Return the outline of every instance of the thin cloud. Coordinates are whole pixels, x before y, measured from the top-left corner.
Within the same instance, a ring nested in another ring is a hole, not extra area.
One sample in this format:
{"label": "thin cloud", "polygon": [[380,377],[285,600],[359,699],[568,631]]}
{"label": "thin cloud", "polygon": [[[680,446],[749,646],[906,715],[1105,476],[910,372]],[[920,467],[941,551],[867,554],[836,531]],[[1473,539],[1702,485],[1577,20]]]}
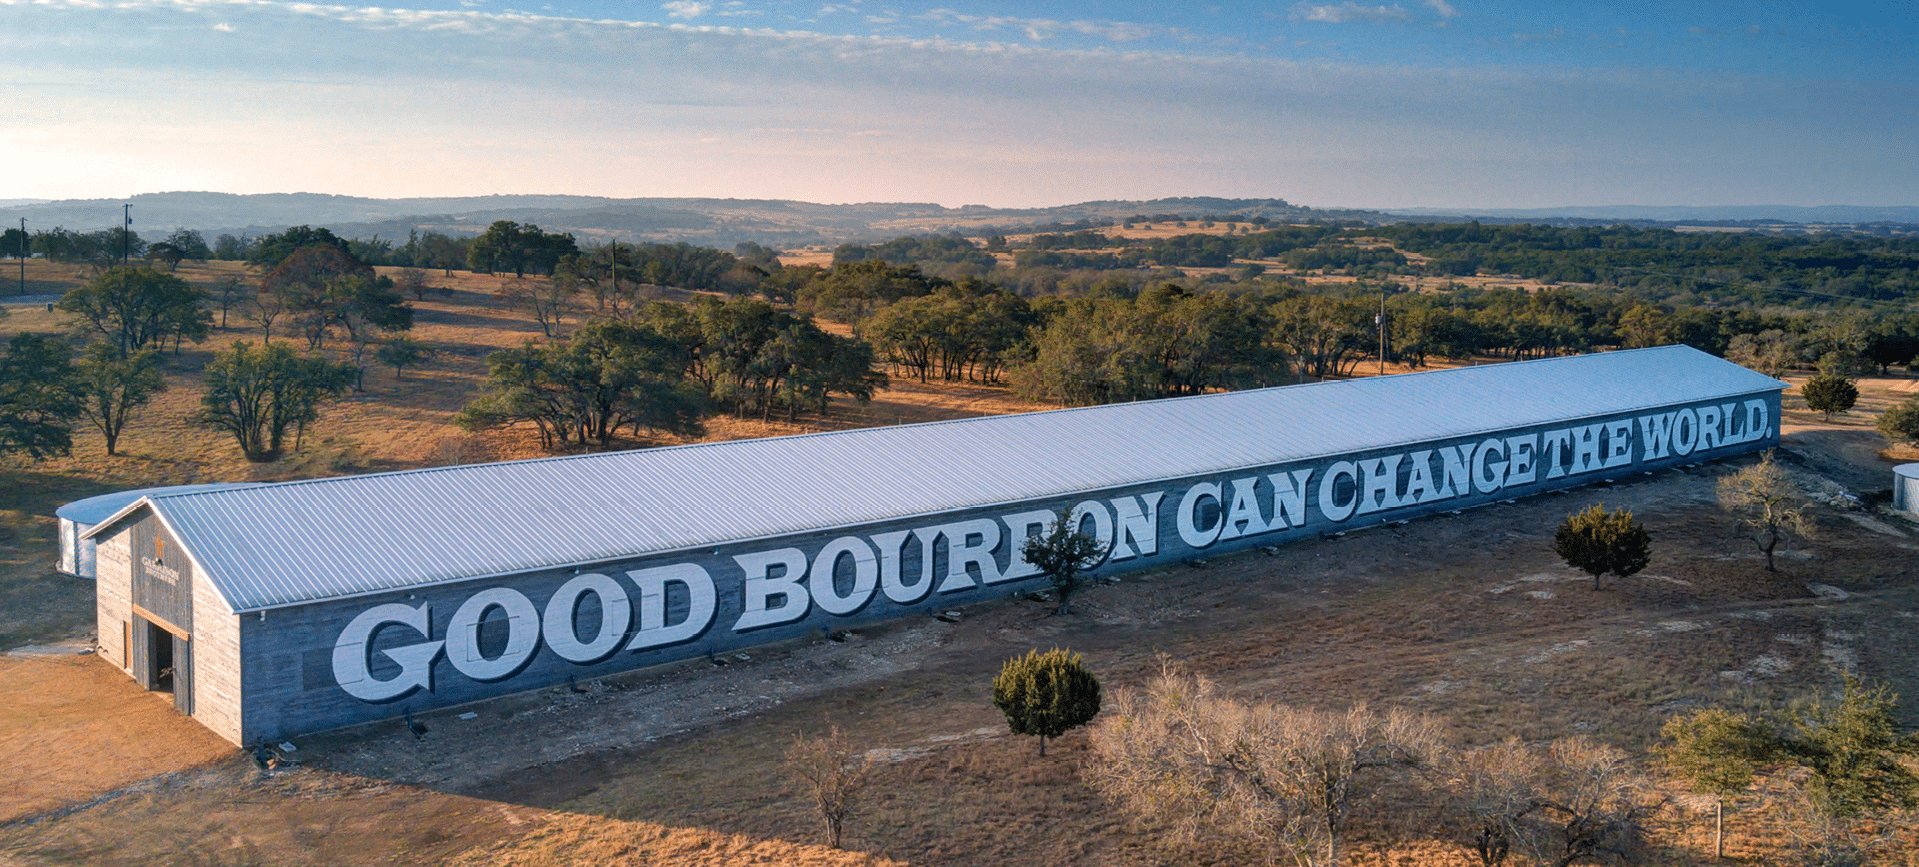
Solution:
{"label": "thin cloud", "polygon": [[711,4],[694,0],[669,0],[669,2],[662,3],[661,7],[669,12],[669,17],[688,19],[695,18],[705,14],[712,9]]}
{"label": "thin cloud", "polygon": [[1457,17],[1459,14],[1458,10],[1450,3],[1445,0],[1425,0],[1425,5],[1430,8],[1443,19],[1451,19]]}
{"label": "thin cloud", "polygon": [[1052,38],[1062,33],[1072,33],[1099,38],[1116,43],[1136,42],[1160,36],[1178,34],[1175,29],[1129,22],[1083,20],[1065,21],[1007,16],[986,16],[961,13],[951,9],[939,8],[916,17],[937,24],[958,24],[968,26],[978,32],[1012,31],[1022,33],[1030,40],[1037,42]]}
{"label": "thin cloud", "polygon": [[1292,17],[1299,20],[1336,24],[1357,21],[1376,22],[1403,21],[1410,18],[1410,13],[1404,7],[1397,5],[1362,5],[1351,1],[1335,5],[1320,5],[1301,3],[1292,8]]}

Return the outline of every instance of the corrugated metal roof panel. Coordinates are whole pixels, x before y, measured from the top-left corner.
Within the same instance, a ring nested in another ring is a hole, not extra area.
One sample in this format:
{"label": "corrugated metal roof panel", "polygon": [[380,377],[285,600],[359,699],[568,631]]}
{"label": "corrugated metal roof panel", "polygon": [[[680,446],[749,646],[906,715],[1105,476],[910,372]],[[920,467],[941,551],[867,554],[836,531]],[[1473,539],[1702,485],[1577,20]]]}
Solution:
{"label": "corrugated metal roof panel", "polygon": [[1772,389],[1785,384],[1685,346],[1612,353],[1115,405],[858,430],[347,477],[150,497],[237,612],[479,576],[626,557],[1106,488]]}

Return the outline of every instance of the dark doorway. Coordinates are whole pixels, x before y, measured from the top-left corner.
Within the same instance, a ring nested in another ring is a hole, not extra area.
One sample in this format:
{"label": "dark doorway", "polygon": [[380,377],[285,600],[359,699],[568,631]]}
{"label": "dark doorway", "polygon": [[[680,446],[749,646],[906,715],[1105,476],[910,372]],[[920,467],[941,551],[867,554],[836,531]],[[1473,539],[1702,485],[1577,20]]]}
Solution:
{"label": "dark doorway", "polygon": [[173,635],[155,624],[144,621],[139,625],[147,631],[147,640],[149,648],[147,687],[152,691],[173,692],[175,680],[175,647]]}

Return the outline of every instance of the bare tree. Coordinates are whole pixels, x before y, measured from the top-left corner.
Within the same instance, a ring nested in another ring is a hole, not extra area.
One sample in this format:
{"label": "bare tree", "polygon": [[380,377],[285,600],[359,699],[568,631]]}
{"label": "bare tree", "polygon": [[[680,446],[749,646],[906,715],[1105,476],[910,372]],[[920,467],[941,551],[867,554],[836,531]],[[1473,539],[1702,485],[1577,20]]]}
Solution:
{"label": "bare tree", "polygon": [[1622,751],[1577,735],[1537,747],[1514,740],[1452,754],[1442,765],[1452,810],[1481,865],[1496,867],[1515,854],[1528,863],[1566,867],[1577,862],[1630,863],[1643,846],[1646,820],[1661,807],[1650,795],[1649,783]]}
{"label": "bare tree", "polygon": [[1483,867],[1499,867],[1516,849],[1526,850],[1529,831],[1523,818],[1532,811],[1539,765],[1535,751],[1513,738],[1499,743],[1450,753],[1444,765],[1449,807],[1458,820],[1464,844],[1471,848]]}
{"label": "bare tree", "polygon": [[228,275],[216,283],[214,295],[220,306],[220,319],[219,328],[223,330],[227,329],[227,319],[229,310],[247,300],[251,294],[251,287],[239,277]]}
{"label": "bare tree", "polygon": [[1644,844],[1645,822],[1663,806],[1651,797],[1649,784],[1623,751],[1580,735],[1554,741],[1545,754],[1541,796],[1537,803],[1549,830],[1534,853],[1542,863],[1565,867],[1583,859],[1608,863],[1632,863]]}
{"label": "bare tree", "polygon": [[844,824],[871,778],[872,763],[863,753],[855,751],[849,740],[837,726],[833,726],[826,736],[814,738],[798,735],[785,753],[784,768],[798,787],[811,797],[828,837],[828,846],[840,849]]}
{"label": "bare tree", "polygon": [[1399,710],[1380,712],[1362,706],[1339,712],[1237,701],[1219,695],[1213,683],[1163,662],[1161,673],[1143,690],[1116,690],[1108,716],[1093,730],[1093,746],[1101,758],[1092,771],[1095,786],[1141,815],[1169,822],[1189,838],[1203,829],[1238,834],[1311,867],[1331,867],[1342,862],[1342,845],[1350,813],[1429,755],[1437,738],[1432,722]]}
{"label": "bare tree", "polygon": [[1767,572],[1775,572],[1774,553],[1779,543],[1793,537],[1812,538],[1817,530],[1809,511],[1811,506],[1797,483],[1783,467],[1774,461],[1772,452],[1767,451],[1760,462],[1721,479],[1718,486],[1718,500],[1722,508],[1736,515],[1742,524],[1754,532],[1750,539],[1765,557]]}
{"label": "bare tree", "polygon": [[263,287],[252,293],[251,302],[247,309],[247,318],[263,328],[263,344],[270,343],[273,323],[286,313],[289,305],[288,299],[280,293]]}
{"label": "bare tree", "polygon": [[[429,279],[427,273],[423,270],[415,268],[403,268],[394,274],[394,287],[402,293],[413,296],[416,301],[423,302],[429,292],[435,291],[435,287],[429,285]],[[438,290],[444,293],[448,290]]]}
{"label": "bare tree", "polygon": [[559,327],[563,315],[571,310],[573,298],[578,289],[572,282],[563,280],[515,278],[503,284],[496,294],[503,301],[511,307],[529,312],[540,325],[545,335],[552,338]]}

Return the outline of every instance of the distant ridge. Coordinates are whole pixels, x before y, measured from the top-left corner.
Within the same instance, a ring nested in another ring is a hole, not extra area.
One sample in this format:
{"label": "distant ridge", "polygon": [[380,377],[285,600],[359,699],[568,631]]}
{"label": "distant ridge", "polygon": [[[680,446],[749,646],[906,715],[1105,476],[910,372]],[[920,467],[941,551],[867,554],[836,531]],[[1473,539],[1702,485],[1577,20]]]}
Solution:
{"label": "distant ridge", "polygon": [[313,193],[233,194],[205,192],[162,192],[117,199],[58,200],[0,200],[0,228],[26,218],[32,232],[61,227],[81,232],[119,226],[123,204],[131,204],[135,231],[153,240],[178,227],[197,229],[211,238],[221,234],[257,236],[302,224],[327,227],[344,237],[402,240],[413,230],[472,236],[501,219],[536,224],[548,231],[572,232],[583,242],[683,242],[725,248],[742,241],[788,246],[882,240],[904,235],[960,233],[975,236],[998,232],[1053,231],[1118,223],[1136,216],[1191,219],[1209,216],[1370,224],[1469,220],[1558,224],[1717,225],[1767,229],[1892,223],[1919,225],[1919,206],[1576,206],[1534,209],[1400,209],[1384,211],[1306,207],[1275,198],[1176,197],[1146,200],[1100,200],[1042,208],[956,207],[914,202],[825,204],[777,199],[680,198],[619,198],[565,195],[530,195],[381,199]]}
{"label": "distant ridge", "polygon": [[1232,199],[1208,197],[1094,201],[1048,208],[1014,209],[974,205],[951,208],[932,203],[871,203],[825,204],[773,199],[665,198],[622,199],[563,195],[499,195],[476,197],[379,199],[311,193],[235,194],[201,192],[163,192],[118,199],[63,200],[0,205],[0,223],[26,218],[33,230],[61,226],[82,232],[118,226],[124,203],[133,205],[134,228],[145,237],[185,226],[212,236],[221,233],[260,235],[300,224],[325,226],[347,237],[402,239],[413,230],[471,235],[500,219],[537,224],[547,231],[572,231],[583,240],[680,241],[725,247],[743,240],[793,245],[883,239],[908,234],[1001,231],[1123,220],[1134,215],[1232,215],[1244,218],[1386,221],[1392,218],[1374,211],[1324,210],[1296,206],[1280,199]]}
{"label": "distant ridge", "polygon": [[1383,213],[1411,217],[1488,217],[1506,220],[1563,218],[1589,220],[1652,221],[1668,223],[1737,221],[1742,222],[1776,222],[1802,224],[1919,223],[1919,206],[1864,206],[1842,205],[1813,206],[1753,205],[1727,206],[1654,206],[1620,205],[1616,206],[1574,206],[1526,209],[1451,209],[1443,208],[1387,209]]}

